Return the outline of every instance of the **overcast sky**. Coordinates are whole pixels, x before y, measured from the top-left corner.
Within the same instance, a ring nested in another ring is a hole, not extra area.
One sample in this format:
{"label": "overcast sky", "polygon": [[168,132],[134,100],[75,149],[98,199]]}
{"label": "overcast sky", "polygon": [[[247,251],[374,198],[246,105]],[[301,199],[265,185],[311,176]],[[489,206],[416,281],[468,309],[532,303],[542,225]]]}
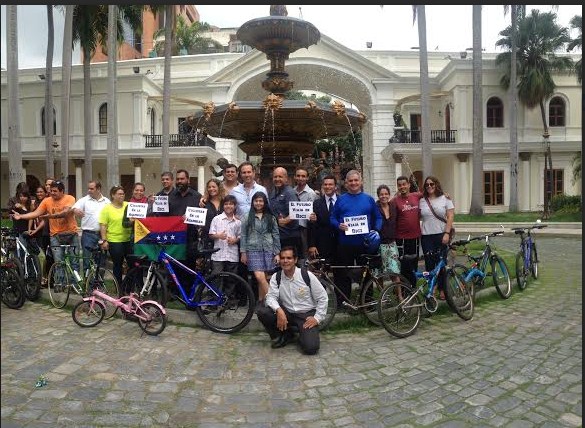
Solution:
{"label": "overcast sky", "polygon": [[[368,5],[340,6],[304,5],[287,5],[289,16],[306,20],[315,25],[321,33],[352,49],[366,49],[366,42],[372,42],[372,50],[407,50],[418,45],[417,25],[412,26],[412,7],[408,5],[386,6]],[[472,6],[426,5],[427,33],[427,47],[429,51],[459,52],[472,46]],[[46,5],[18,6],[19,26],[19,68],[45,67],[47,30]],[[220,27],[237,27],[251,19],[269,15],[269,5],[226,6],[196,5],[202,21]],[[486,52],[498,52],[494,43],[500,38],[497,34],[509,24],[509,14],[504,17],[503,5],[488,5],[482,7],[482,42]],[[55,33],[54,66],[60,66],[62,54],[62,40],[64,17],[60,10],[54,10]],[[568,27],[572,16],[582,14],[582,7],[577,5],[560,5],[557,11],[558,23]],[[6,27],[5,23],[6,5],[1,5],[1,66],[6,69]],[[550,6],[535,6],[527,5],[527,12],[534,8],[550,11]],[[80,56],[78,48],[73,55],[73,63],[80,63]],[[572,38],[578,35],[573,31]]]}

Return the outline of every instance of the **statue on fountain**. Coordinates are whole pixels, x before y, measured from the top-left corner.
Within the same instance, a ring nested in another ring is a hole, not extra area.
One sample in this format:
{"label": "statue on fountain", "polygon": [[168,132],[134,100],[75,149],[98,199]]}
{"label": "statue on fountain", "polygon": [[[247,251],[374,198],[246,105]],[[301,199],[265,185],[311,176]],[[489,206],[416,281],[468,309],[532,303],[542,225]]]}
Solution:
{"label": "statue on fountain", "polygon": [[270,16],[288,16],[286,5],[270,5]]}
{"label": "statue on fountain", "polygon": [[215,177],[223,177],[225,168],[229,163],[229,161],[225,158],[219,158],[216,163],[216,165],[220,167],[220,171],[216,171],[214,167],[210,165],[209,167],[212,173]]}

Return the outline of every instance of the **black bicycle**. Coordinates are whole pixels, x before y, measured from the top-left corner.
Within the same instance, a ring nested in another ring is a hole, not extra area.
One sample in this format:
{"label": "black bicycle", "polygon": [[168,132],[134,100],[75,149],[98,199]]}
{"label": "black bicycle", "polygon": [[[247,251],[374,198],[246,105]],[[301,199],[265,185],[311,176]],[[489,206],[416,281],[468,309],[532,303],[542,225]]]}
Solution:
{"label": "black bicycle", "polygon": [[539,262],[536,244],[531,234],[531,230],[536,229],[542,229],[547,227],[547,225],[539,224],[528,227],[524,227],[512,228],[516,235],[520,235],[520,248],[516,256],[516,277],[519,289],[523,291],[526,287],[529,274],[532,274],[533,279],[538,279],[538,266]]}

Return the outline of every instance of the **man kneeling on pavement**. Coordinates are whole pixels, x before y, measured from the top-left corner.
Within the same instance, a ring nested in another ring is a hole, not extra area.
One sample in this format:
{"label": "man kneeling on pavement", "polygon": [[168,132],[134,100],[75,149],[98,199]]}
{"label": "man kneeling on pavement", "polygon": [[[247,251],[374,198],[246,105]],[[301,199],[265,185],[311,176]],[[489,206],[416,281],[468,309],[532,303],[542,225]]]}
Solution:
{"label": "man kneeling on pavement", "polygon": [[257,313],[258,318],[270,336],[273,341],[271,348],[282,348],[292,341],[295,335],[295,330],[299,332],[299,344],[302,352],[309,355],[316,354],[320,346],[320,339],[318,325],[325,317],[328,304],[327,292],[313,273],[307,271],[310,282],[310,286],[306,284],[300,268],[296,266],[298,256],[294,247],[286,246],[280,250],[280,265],[282,269],[279,285],[277,279],[277,274],[272,274],[268,293],[266,297],[266,306],[261,308]]}

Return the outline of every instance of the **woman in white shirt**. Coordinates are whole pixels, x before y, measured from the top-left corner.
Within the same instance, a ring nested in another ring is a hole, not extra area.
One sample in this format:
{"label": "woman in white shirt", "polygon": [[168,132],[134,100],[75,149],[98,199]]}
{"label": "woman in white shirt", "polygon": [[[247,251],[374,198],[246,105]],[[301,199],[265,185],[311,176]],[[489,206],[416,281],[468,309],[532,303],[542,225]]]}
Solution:
{"label": "woman in white shirt", "polygon": [[[454,214],[454,205],[452,201],[445,196],[439,180],[433,176],[428,176],[424,181],[424,185],[423,196],[420,200],[419,205],[422,224],[422,231],[421,244],[425,260],[425,270],[430,271],[434,268],[439,259],[439,255],[431,255],[427,254],[440,249],[443,245],[448,244],[450,231],[453,226]],[[444,279],[441,277],[439,281],[440,297],[444,298],[443,288]]]}

